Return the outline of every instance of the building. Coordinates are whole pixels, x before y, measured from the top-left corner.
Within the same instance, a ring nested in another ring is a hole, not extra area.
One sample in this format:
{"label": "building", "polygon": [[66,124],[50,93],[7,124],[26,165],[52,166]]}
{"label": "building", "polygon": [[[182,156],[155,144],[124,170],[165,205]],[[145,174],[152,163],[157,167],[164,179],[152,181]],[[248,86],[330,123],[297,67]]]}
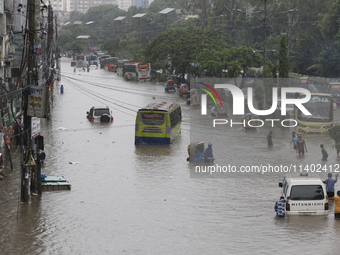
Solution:
{"label": "building", "polygon": [[147,8],[149,5],[150,0],[50,0],[49,2],[52,7],[54,11],[61,11],[65,12],[76,11],[84,13],[86,13],[88,9],[95,6],[111,4],[113,5],[117,5],[120,9],[127,11],[131,6],[134,6],[143,8]]}
{"label": "building", "polygon": [[148,8],[149,4],[149,0],[133,0],[135,1],[131,4],[139,8]]}

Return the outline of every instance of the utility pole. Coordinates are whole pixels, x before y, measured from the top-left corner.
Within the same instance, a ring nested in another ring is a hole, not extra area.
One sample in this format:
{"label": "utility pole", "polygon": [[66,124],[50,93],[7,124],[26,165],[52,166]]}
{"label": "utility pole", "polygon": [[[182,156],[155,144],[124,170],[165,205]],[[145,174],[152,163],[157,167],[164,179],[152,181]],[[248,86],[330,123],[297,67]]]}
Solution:
{"label": "utility pole", "polygon": [[[28,98],[30,93],[29,89],[23,92],[24,127],[26,131],[24,137],[24,146],[25,148],[23,160],[21,180],[21,201],[26,203],[29,199],[30,194],[31,176],[31,165],[34,163],[32,162],[31,147],[32,143],[31,138],[31,117],[27,115],[28,105]],[[35,21],[35,0],[27,0],[28,29],[25,29],[26,37],[28,34],[28,51],[26,55],[28,63],[27,64],[27,77],[28,89],[32,85],[34,85],[34,67],[35,63],[34,52]]]}

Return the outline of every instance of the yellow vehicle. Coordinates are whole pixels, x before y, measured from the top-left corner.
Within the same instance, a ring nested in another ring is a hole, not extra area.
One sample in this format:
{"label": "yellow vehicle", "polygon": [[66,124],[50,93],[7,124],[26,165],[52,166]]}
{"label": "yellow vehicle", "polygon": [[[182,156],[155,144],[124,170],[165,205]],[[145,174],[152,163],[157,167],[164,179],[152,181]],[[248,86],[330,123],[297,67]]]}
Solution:
{"label": "yellow vehicle", "polygon": [[170,103],[164,102],[159,103],[152,103],[141,109],[137,113],[135,127],[135,145],[150,144],[158,145],[167,144],[171,144],[180,133],[181,131],[181,121],[182,117],[181,112],[181,107],[177,104]]}
{"label": "yellow vehicle", "polygon": [[[333,110],[334,112],[333,103],[333,99],[332,95],[328,94],[318,93],[311,93],[311,99],[307,102],[302,105],[313,115],[304,115],[295,105],[295,119],[297,123],[296,130],[296,134],[319,134],[324,133],[330,129],[334,125],[333,118]],[[303,97],[306,95],[302,95],[299,97]]]}

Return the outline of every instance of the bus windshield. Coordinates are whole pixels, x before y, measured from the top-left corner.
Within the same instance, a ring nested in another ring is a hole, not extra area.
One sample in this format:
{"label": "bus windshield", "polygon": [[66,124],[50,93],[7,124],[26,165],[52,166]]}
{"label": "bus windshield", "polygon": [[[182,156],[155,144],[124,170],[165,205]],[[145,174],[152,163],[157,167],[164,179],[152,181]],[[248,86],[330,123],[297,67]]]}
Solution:
{"label": "bus windshield", "polygon": [[340,85],[336,85],[338,86],[331,86],[330,91],[332,95],[340,95]]}
{"label": "bus windshield", "polygon": [[162,125],[164,122],[164,114],[156,113],[141,113],[141,120],[144,125]]}
{"label": "bus windshield", "polygon": [[304,115],[299,109],[298,118],[298,119],[302,121],[317,122],[328,122],[333,121],[332,113],[333,109],[332,98],[328,96],[314,95],[312,95],[311,100],[308,102],[303,104],[304,106],[312,115]]}
{"label": "bus windshield", "polygon": [[143,63],[145,64],[138,64],[138,67],[139,71],[144,71],[144,70],[148,71],[149,69],[149,64],[147,63]]}

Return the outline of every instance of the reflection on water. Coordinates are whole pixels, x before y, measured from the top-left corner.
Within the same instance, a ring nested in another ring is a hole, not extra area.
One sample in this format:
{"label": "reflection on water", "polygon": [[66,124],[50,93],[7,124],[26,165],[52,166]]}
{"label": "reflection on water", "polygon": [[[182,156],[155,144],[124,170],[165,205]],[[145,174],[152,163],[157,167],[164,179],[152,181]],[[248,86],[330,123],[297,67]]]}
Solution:
{"label": "reflection on water", "polygon": [[[211,127],[212,116],[200,116],[200,109],[192,110],[185,103],[185,99],[175,94],[164,94],[163,84],[126,82],[115,74],[100,70],[74,75],[67,58],[63,61],[63,72],[67,75],[76,77],[79,81],[75,86],[62,78],[66,93],[56,96],[51,121],[42,121],[42,134],[45,138],[45,152],[47,156],[42,171],[50,175],[63,175],[72,185],[72,191],[44,192],[42,196],[32,196],[30,203],[19,206],[20,159],[15,156],[13,160],[15,167],[13,171],[8,170],[8,160],[5,152],[5,167],[8,177],[0,183],[2,194],[0,198],[2,220],[0,224],[2,235],[0,243],[0,254],[204,254],[318,254],[336,254],[340,248],[336,238],[339,234],[340,222],[333,219],[333,213],[323,217],[287,217],[283,219],[275,219],[274,204],[281,194],[278,184],[286,173],[243,173],[239,172],[223,174],[217,178],[192,178],[190,174],[196,164],[186,161],[188,144],[193,141],[203,141],[206,145],[211,141],[216,159],[213,165],[254,166],[264,164],[280,165],[335,164],[340,163],[332,146],[332,141],[326,136],[304,136],[309,152],[303,157],[299,157],[289,145],[292,130],[267,126],[254,132],[245,132],[240,128],[231,128],[227,126]],[[182,133],[171,145],[159,146],[134,146],[134,122],[136,110],[153,100],[152,95],[161,100],[170,100],[181,104],[183,113]],[[113,109],[114,123],[109,125],[92,125],[86,118],[86,112],[92,105],[107,105]],[[320,143],[324,144],[330,156],[328,162],[321,162]],[[268,149],[266,137],[269,130],[273,130],[273,147]],[[82,86],[92,90],[91,97],[82,90]],[[321,172],[314,174],[326,179],[327,173]],[[13,148],[12,154],[16,155],[17,148]],[[103,94],[109,101],[102,101]],[[95,93],[100,93],[100,97],[94,97]]]}

